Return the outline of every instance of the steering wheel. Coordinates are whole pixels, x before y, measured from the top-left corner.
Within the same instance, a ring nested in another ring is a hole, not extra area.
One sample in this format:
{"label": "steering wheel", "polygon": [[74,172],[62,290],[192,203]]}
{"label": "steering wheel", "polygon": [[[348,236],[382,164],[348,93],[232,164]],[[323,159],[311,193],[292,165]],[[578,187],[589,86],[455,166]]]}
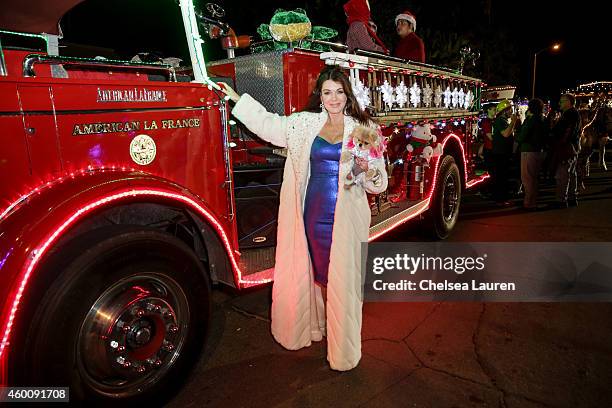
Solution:
{"label": "steering wheel", "polygon": [[215,3],[206,3],[205,6],[206,11],[214,18],[221,18],[225,16],[225,10],[219,5]]}

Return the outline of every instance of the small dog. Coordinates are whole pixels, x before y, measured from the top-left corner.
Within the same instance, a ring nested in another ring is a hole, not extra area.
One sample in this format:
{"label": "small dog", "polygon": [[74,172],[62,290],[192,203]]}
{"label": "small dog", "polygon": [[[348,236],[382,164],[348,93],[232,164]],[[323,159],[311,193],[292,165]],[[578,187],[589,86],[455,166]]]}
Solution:
{"label": "small dog", "polygon": [[348,150],[344,152],[341,161],[344,163],[351,161],[353,162],[351,170],[344,181],[345,188],[349,188],[353,185],[357,184],[363,186],[364,182],[372,180],[376,176],[377,170],[370,166],[366,172],[357,164],[355,158],[360,158],[366,160],[369,164],[373,161],[382,157],[385,147],[384,140],[378,129],[362,126],[357,126],[353,131],[347,144]]}

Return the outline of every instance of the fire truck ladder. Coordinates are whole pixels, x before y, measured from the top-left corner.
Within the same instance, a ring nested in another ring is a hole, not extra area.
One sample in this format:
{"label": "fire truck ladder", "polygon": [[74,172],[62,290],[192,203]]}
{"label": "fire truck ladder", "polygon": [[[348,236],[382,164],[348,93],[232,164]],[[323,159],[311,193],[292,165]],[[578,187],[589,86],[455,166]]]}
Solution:
{"label": "fire truck ladder", "polygon": [[98,60],[64,56],[55,56],[36,54],[29,54],[24,58],[23,67],[23,77],[35,77],[34,65],[38,63],[49,64],[58,64],[85,67],[98,67],[109,68],[132,69],[145,70],[155,72],[163,71],[167,73],[170,82],[177,82],[176,74],[174,67],[166,64],[144,63],[143,62],[135,63],[127,61],[103,59]]}

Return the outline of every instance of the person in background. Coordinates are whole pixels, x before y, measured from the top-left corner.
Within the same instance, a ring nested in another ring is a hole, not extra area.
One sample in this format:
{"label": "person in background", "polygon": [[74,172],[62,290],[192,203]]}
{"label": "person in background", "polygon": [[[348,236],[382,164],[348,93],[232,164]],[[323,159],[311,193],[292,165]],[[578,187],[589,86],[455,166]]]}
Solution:
{"label": "person in background", "polygon": [[512,103],[508,100],[502,100],[496,107],[496,118],[493,125],[492,156],[493,196],[498,206],[507,206],[513,204],[508,200],[509,196],[509,177],[510,163],[513,152],[513,133],[519,121],[517,113],[512,114]]}
{"label": "person in background", "polygon": [[343,6],[347,19],[347,23],[349,27],[347,33],[347,43],[350,53],[357,49],[382,53],[389,54],[389,51],[384,44],[376,34],[376,26],[371,20],[369,0],[350,0]]}
{"label": "person in background", "polygon": [[565,94],[561,96],[559,104],[562,112],[561,119],[553,126],[553,168],[555,169],[556,189],[556,202],[550,206],[554,208],[564,208],[578,205],[577,196],[577,171],[576,167],[579,150],[579,141],[582,128],[580,115],[578,111],[575,107],[575,97],[571,94]]}
{"label": "person in background", "polygon": [[416,17],[409,11],[407,10],[399,14],[395,17],[396,30],[400,38],[400,40],[394,51],[393,56],[407,60],[424,63],[425,61],[425,47],[421,38],[415,33],[416,29]]}
{"label": "person in background", "polygon": [[490,170],[493,145],[493,124],[496,114],[496,105],[492,104],[486,109],[487,117],[481,121],[481,127],[483,138],[483,155],[485,167],[488,170]]}
{"label": "person in background", "polygon": [[544,155],[544,150],[548,133],[548,128],[543,115],[544,102],[539,99],[534,99],[529,102],[526,114],[526,119],[518,133],[517,141],[518,141],[521,154],[520,162],[521,178],[524,190],[524,196],[523,209],[530,211],[537,210],[538,182],[539,175]]}

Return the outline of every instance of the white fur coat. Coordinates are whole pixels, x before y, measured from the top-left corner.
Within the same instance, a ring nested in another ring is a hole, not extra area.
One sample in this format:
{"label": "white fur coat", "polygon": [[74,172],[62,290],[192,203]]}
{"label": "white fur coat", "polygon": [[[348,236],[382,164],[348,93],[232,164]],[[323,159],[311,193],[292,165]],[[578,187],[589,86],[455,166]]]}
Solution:
{"label": "white fur coat", "polygon": [[[314,283],[312,263],[310,259],[303,217],[303,209],[306,189],[310,175],[310,157],[311,145],[328,118],[326,111],[320,113],[300,112],[286,117],[267,112],[265,108],[248,94],[244,94],[233,109],[232,114],[256,135],[275,145],[287,148],[287,157],[281,189],[271,315],[271,331],[276,341],[287,349],[294,350],[311,345],[311,341],[320,341],[326,332],[328,349],[327,358],[332,369],[345,371],[355,368],[361,357],[362,295],[361,258],[361,242],[367,242],[371,216],[365,191],[376,194],[384,191],[387,187],[387,175],[382,158],[373,165],[381,172],[376,185],[371,181],[360,187],[344,188],[343,183],[352,163],[340,164],[338,194],[332,236],[327,291],[327,311],[325,311],[320,287]],[[345,116],[342,152],[346,151],[346,146],[350,134],[357,123],[351,116]]]}

